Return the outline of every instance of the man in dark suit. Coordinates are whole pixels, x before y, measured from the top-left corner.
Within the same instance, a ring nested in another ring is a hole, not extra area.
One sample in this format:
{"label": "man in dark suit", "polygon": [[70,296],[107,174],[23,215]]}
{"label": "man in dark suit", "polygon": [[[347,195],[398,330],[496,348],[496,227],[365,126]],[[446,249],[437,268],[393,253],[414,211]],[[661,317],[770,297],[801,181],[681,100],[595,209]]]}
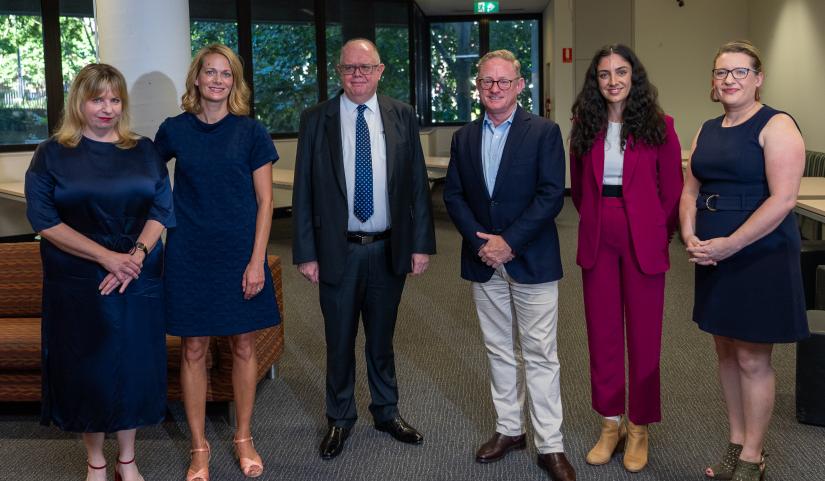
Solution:
{"label": "man in dark suit", "polygon": [[[558,236],[554,220],[563,205],[565,163],[560,129],[553,122],[529,113],[517,105],[517,98],[525,84],[518,61],[510,51],[499,50],[486,54],[479,62],[476,82],[485,112],[484,117],[468,124],[454,134],[444,193],[445,206],[462,237],[461,276],[472,282],[473,294],[490,365],[492,397],[497,416],[496,433],[476,451],[476,460],[481,463],[497,461],[513,449],[523,449],[526,444],[523,420],[524,393],[520,381],[518,357],[523,359],[530,414],[540,464],[555,481],[575,481],[575,471],[565,457],[560,429],[562,418],[556,336],[558,297],[558,281],[562,276]],[[521,357],[516,352],[516,344],[521,345]]]}
{"label": "man in dark suit", "polygon": [[376,428],[405,443],[420,444],[424,437],[401,418],[398,408],[398,392],[392,343],[398,307],[407,274],[418,275],[427,269],[430,254],[435,254],[435,240],[428,182],[415,114],[410,106],[375,93],[384,68],[374,43],[364,39],[353,39],[343,45],[338,68],[344,93],[304,111],[301,117],[293,192],[293,262],[307,279],[319,287],[327,348],[326,403],[328,430],[320,446],[320,456],[329,460],[340,453],[357,416],[354,398],[355,372],[354,346],[360,316],[363,320],[366,342],[366,359],[371,399],[370,409]]}

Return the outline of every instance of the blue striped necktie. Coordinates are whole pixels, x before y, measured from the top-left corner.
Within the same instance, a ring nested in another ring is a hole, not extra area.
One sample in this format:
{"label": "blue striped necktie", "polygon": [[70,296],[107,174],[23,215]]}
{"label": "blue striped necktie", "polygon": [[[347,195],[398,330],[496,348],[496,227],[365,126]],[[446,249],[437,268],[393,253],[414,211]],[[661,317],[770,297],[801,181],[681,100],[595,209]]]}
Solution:
{"label": "blue striped necktie", "polygon": [[364,115],[364,110],[368,107],[362,104],[357,107],[355,154],[355,177],[354,200],[353,208],[355,216],[363,223],[372,216],[374,212],[373,197],[373,182],[371,148],[369,130]]}

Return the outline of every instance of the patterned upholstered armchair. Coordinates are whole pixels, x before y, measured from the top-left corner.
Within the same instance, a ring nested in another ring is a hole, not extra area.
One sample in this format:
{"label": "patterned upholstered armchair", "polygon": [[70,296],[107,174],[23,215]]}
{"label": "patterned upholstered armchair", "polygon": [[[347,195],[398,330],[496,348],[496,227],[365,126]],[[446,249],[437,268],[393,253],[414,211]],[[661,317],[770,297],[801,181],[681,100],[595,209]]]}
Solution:
{"label": "patterned upholstered armchair", "polygon": [[[25,242],[21,243],[0,243],[0,402],[13,401],[39,401],[41,388],[40,324],[42,271],[38,242]],[[232,401],[231,367],[232,355],[227,338],[213,338],[207,358],[208,374],[207,401]],[[275,367],[283,352],[283,322],[279,326],[260,331],[257,339],[258,379],[260,380],[269,373],[271,378],[275,373]],[[168,362],[168,399],[173,400],[180,399],[181,391],[179,377],[180,355],[180,338],[167,336]],[[268,263],[271,270],[279,308],[283,320],[284,315],[280,258],[269,255]]]}

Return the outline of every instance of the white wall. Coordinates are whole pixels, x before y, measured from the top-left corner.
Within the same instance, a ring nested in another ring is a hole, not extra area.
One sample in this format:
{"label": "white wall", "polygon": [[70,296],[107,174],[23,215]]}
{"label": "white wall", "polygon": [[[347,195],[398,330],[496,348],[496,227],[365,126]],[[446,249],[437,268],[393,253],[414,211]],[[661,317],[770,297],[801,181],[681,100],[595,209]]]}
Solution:
{"label": "white wall", "polygon": [[753,42],[762,52],[766,78],[762,94],[762,101],[775,108],[786,111],[794,117],[800,125],[807,149],[825,152],[825,90],[822,85],[825,78],[825,31],[825,0],[750,0],[751,12],[748,28]]}
{"label": "white wall", "polygon": [[720,106],[710,101],[709,96],[713,56],[720,45],[729,40],[748,37],[748,0],[687,0],[684,7],[678,7],[675,1],[649,0],[635,0],[635,50],[648,71],[650,79],[659,88],[660,102],[664,110],[675,119],[676,128],[683,148],[688,149],[697,130],[705,120],[718,116],[722,113]]}
{"label": "white wall", "polygon": [[[574,88],[574,63],[562,63],[562,48],[574,48],[574,57],[576,52],[573,40],[573,0],[552,0],[545,10],[544,18],[552,17],[552,26],[545,25],[544,35],[552,38],[551,50],[545,52],[545,57],[551,64],[551,94],[552,106],[551,117],[559,126],[566,146],[570,131],[570,120],[572,104],[575,97]],[[566,185],[569,186],[569,169],[566,169]],[[569,150],[564,148],[566,158]]]}

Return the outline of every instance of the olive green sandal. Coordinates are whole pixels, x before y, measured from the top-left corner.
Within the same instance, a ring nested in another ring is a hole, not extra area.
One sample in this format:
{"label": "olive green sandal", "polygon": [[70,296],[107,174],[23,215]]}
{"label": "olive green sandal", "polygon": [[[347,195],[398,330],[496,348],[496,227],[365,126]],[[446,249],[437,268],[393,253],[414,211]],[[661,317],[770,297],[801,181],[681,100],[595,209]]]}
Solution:
{"label": "olive green sandal", "polygon": [[[739,458],[744,446],[733,443],[729,443],[725,453],[721,461],[718,463],[711,466],[705,470],[705,476],[712,479],[725,480],[732,480]],[[710,469],[713,473],[713,475],[707,475],[707,469]]]}
{"label": "olive green sandal", "polygon": [[739,459],[735,470],[733,474],[732,481],[763,481],[764,479],[766,466],[765,461],[765,456],[764,453],[760,461],[755,463],[746,461]]}

